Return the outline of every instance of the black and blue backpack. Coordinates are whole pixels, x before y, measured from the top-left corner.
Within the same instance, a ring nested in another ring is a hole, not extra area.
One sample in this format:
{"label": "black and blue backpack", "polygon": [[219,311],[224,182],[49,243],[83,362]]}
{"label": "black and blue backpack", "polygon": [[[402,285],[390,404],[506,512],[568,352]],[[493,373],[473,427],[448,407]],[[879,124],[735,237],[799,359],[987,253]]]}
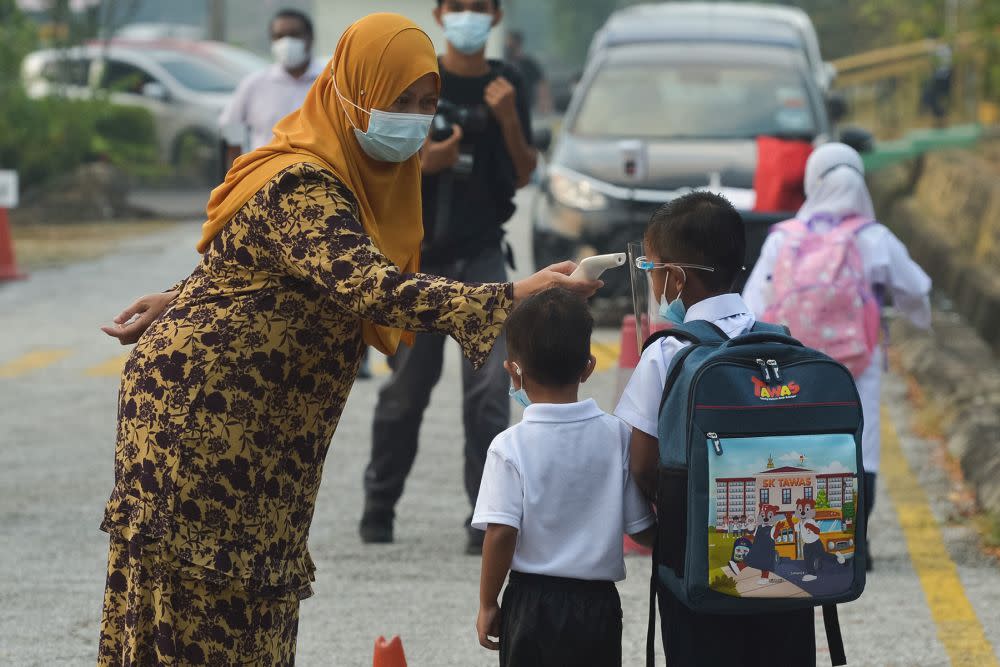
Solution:
{"label": "black and blue backpack", "polygon": [[652,335],[645,347],[667,336],[691,343],[678,352],[671,363],[661,400],[658,425],[659,459],[657,499],[658,533],[653,558],[647,663],[652,666],[656,585],[662,585],[693,611],[714,614],[761,614],[822,606],[834,666],[846,663],[835,605],[859,598],[865,585],[866,535],[861,449],[862,409],[854,378],[844,365],[790,337],[784,327],[757,322],[750,332],[731,339],[710,321],[692,321]]}

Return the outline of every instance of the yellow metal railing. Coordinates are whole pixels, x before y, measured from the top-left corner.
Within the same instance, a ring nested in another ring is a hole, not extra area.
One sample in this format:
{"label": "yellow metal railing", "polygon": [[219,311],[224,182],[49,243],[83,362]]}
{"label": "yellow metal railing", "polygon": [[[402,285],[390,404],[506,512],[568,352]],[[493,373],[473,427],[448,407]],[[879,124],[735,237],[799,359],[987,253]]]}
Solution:
{"label": "yellow metal railing", "polygon": [[[837,72],[835,87],[847,100],[849,108],[846,122],[868,128],[880,139],[895,139],[916,128],[997,122],[994,101],[980,99],[981,81],[985,73],[985,51],[978,36],[972,33],[964,33],[949,42],[928,39],[853,55],[834,61]],[[943,117],[934,116],[927,104],[927,91],[935,71],[946,59],[941,56],[946,46],[950,51],[951,85],[947,96],[941,96],[946,113]]]}

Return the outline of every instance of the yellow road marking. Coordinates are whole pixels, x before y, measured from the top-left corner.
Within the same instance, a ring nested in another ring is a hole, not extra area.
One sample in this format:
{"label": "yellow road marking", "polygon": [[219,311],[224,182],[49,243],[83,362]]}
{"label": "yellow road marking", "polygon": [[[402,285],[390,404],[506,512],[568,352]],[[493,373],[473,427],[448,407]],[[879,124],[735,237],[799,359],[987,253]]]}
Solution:
{"label": "yellow road marking", "polygon": [[108,360],[102,363],[92,367],[86,370],[86,375],[92,377],[116,377],[121,375],[124,365],[128,358],[129,354],[127,353]]}
{"label": "yellow road marking", "polygon": [[597,360],[595,371],[605,371],[617,367],[619,354],[620,345],[616,343],[608,343],[592,342],[591,347],[591,351]]}
{"label": "yellow road marking", "polygon": [[71,351],[67,349],[56,348],[34,350],[25,354],[20,357],[0,366],[0,378],[14,378],[35,371],[43,369],[59,361],[69,355]]}
{"label": "yellow road marking", "polygon": [[371,364],[371,371],[374,376],[382,376],[390,374],[391,370],[388,365],[386,360],[384,358],[380,358]]}
{"label": "yellow road marking", "polygon": [[952,664],[985,667],[998,666],[996,655],[971,604],[966,595],[955,565],[946,549],[940,529],[931,511],[925,492],[904,457],[895,427],[884,408],[882,414],[882,477],[886,480],[906,541],[912,563],[920,581],[930,610],[938,630],[938,638],[944,646]]}

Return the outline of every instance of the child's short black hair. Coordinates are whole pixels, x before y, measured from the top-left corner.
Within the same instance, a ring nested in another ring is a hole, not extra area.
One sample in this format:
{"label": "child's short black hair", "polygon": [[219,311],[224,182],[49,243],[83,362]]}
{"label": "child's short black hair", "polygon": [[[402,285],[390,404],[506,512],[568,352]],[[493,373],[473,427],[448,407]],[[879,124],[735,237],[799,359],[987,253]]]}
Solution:
{"label": "child's short black hair", "polygon": [[569,291],[559,288],[552,288],[525,299],[507,318],[505,328],[508,356],[517,360],[523,372],[533,380],[545,386],[565,386],[579,382],[591,355],[591,338],[593,327],[593,319],[586,301]]}
{"label": "child's short black hair", "polygon": [[645,241],[662,261],[704,265],[714,268],[715,272],[697,271],[698,277],[707,288],[719,292],[731,290],[743,268],[746,251],[745,225],[740,214],[727,199],[714,193],[699,191],[684,195],[665,204],[654,213],[645,234]]}

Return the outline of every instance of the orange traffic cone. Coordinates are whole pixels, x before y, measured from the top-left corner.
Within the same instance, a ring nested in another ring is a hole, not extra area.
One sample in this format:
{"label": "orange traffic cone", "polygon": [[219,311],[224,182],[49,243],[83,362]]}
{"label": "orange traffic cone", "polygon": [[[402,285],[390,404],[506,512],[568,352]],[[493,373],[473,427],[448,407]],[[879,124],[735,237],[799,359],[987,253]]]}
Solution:
{"label": "orange traffic cone", "polygon": [[407,664],[400,637],[396,635],[391,641],[387,641],[382,635],[375,641],[373,667],[407,667]]}
{"label": "orange traffic cone", "polygon": [[17,270],[12,237],[9,226],[7,209],[0,207],[0,281],[22,279],[28,277]]}

